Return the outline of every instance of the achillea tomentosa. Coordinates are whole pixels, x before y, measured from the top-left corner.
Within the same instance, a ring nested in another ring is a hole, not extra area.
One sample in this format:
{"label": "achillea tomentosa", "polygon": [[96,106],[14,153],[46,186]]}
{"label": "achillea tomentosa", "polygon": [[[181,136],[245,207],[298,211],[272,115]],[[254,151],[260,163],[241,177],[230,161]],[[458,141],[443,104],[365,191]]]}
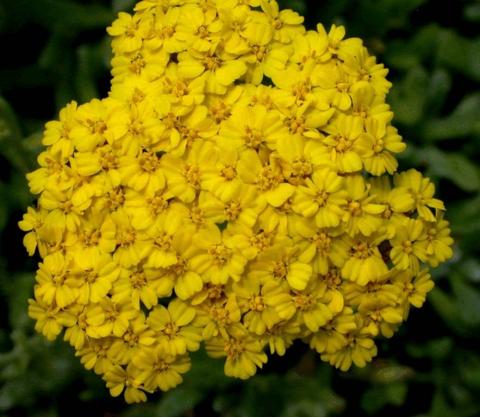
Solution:
{"label": "achillea tomentosa", "polygon": [[28,175],[30,190],[39,196],[36,208],[29,208],[19,226],[27,233],[23,242],[31,256],[38,250],[41,258],[29,311],[38,331],[52,341],[64,330],[64,338],[74,347],[84,366],[102,376],[114,397],[123,393],[127,402],[145,401],[145,393],[174,388],[190,368],[189,353],[204,345],[209,356],[225,358],[225,375],[246,379],[267,361],[267,352],[280,355],[298,338],[315,349],[323,360],[344,371],[353,364],[364,367],[377,353],[374,339],[378,336],[391,337],[409,312],[410,305],[420,308],[433,284],[427,269],[450,258],[452,241],[442,202],[434,197],[434,185],[414,169],[398,174],[395,155],[406,148],[391,122],[393,114],[384,99],[391,85],[386,79],[387,70],[375,60],[357,38],[344,39],[344,27],[306,31],[301,16],[290,10],[280,11],[275,0],[144,0],[137,4],[133,15],[122,13],[108,30],[113,39],[112,84],[108,98],[79,105],[73,101],[61,111],[59,120],[47,123],[43,141],[46,148],[38,158],[40,168]]}

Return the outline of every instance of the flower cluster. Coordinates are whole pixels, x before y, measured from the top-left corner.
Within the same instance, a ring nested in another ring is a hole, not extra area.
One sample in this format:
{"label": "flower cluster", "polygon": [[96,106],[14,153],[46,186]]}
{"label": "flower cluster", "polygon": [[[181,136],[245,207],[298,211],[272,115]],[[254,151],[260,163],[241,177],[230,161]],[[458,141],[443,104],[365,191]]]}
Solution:
{"label": "flower cluster", "polygon": [[146,393],[174,388],[190,368],[189,353],[204,345],[209,356],[225,359],[225,375],[247,379],[267,361],[267,353],[282,355],[296,339],[304,341],[320,354],[321,359],[342,370],[367,364],[377,353],[375,337],[390,337],[408,316],[410,304],[419,308],[434,285],[427,270],[452,256],[450,232],[442,201],[434,198],[434,184],[415,169],[398,174],[395,155],[406,147],[391,122],[393,115],[384,99],[390,87],[386,69],[369,54],[359,38],[344,39],[345,31],[342,26],[305,31],[302,17],[290,10],[281,11],[274,0],[142,0],[136,5],[134,14],[121,13],[108,31],[113,39],[112,82],[108,98],[79,105],[73,101],[62,110],[58,121],[47,122],[38,169],[27,176],[31,192],[39,196],[36,208],[29,208],[20,224],[29,255],[38,251],[41,257],[29,313],[36,322],[36,329],[52,341],[62,332],[86,368],[102,376],[114,397],[123,393],[127,402],[144,401]]}

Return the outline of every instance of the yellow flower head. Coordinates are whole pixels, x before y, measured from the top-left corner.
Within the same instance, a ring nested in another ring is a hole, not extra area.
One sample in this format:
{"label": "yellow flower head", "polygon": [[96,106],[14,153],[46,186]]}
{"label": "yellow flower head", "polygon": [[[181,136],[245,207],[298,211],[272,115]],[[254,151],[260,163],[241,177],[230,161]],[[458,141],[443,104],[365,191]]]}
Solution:
{"label": "yellow flower head", "polygon": [[394,115],[384,100],[391,85],[386,79],[387,70],[370,55],[359,38],[346,38],[344,26],[306,30],[301,16],[290,10],[280,10],[275,0],[142,0],[137,3],[134,14],[121,13],[107,30],[112,39],[112,83],[108,97],[82,104],[70,103],[60,112],[59,120],[46,123],[38,169],[27,175],[30,191],[39,197],[35,207],[30,207],[19,224],[28,254],[41,256],[29,312],[37,330],[51,341],[61,334],[73,346],[83,365],[103,377],[112,396],[123,394],[127,402],[145,401],[147,393],[176,387],[190,368],[190,353],[204,346],[211,357],[225,359],[225,375],[247,379],[268,361],[267,353],[282,355],[297,338],[305,342],[330,364],[345,371],[353,364],[364,367],[377,353],[375,337],[391,337],[412,307],[421,307],[433,285],[428,270],[451,258],[453,242],[442,202],[434,197],[434,184],[415,169],[398,174],[396,155],[407,146],[391,123]]}

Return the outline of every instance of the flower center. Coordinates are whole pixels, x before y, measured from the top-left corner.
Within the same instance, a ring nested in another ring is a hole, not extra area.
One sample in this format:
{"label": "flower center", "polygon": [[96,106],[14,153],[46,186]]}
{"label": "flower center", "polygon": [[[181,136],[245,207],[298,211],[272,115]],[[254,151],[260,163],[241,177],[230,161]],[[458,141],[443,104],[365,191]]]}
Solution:
{"label": "flower center", "polygon": [[234,166],[230,165],[223,166],[225,167],[221,169],[220,174],[225,180],[230,181],[236,178],[237,174],[236,169]]}
{"label": "flower center", "polygon": [[223,243],[220,243],[209,248],[208,252],[210,256],[212,256],[214,264],[218,267],[223,267],[230,259],[232,255],[232,253],[231,249],[227,248]]}
{"label": "flower center", "polygon": [[145,172],[152,173],[156,171],[159,167],[160,161],[156,154],[155,153],[146,151],[141,154],[139,158],[138,163],[141,169]]}
{"label": "flower center", "polygon": [[332,242],[332,240],[329,235],[323,232],[319,233],[316,233],[311,239],[317,248],[318,252],[325,256],[330,250]]}
{"label": "flower center", "polygon": [[239,202],[237,201],[230,201],[225,205],[224,212],[226,216],[228,221],[233,221],[237,219],[240,214],[242,210],[242,208]]}
{"label": "flower center", "polygon": [[260,191],[267,191],[275,187],[280,184],[283,179],[281,175],[276,174],[271,166],[265,166],[261,171],[257,179],[257,186]]}

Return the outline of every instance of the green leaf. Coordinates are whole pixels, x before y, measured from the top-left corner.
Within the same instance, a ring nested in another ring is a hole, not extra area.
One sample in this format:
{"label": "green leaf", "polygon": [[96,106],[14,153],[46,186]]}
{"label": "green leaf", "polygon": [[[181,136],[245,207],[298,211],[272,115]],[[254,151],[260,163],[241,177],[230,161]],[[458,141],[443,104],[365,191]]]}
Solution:
{"label": "green leaf", "polygon": [[0,151],[19,172],[26,173],[31,169],[28,155],[22,145],[21,138],[22,134],[19,123],[14,111],[7,101],[0,96]]}
{"label": "green leaf", "polygon": [[388,30],[402,27],[408,25],[410,13],[427,1],[425,0],[383,0],[380,8],[377,0],[364,0],[358,3],[358,9],[355,13],[355,22],[359,22],[364,32],[368,30],[369,34],[371,34],[383,37]]}
{"label": "green leaf", "polygon": [[474,22],[480,22],[480,4],[476,3],[477,4],[471,4],[467,6],[464,10],[464,16],[466,20]]}
{"label": "green leaf", "polygon": [[412,126],[418,123],[421,119],[424,113],[427,98],[426,91],[429,81],[429,77],[424,68],[418,66],[411,69],[403,80],[399,83],[395,84],[389,97],[390,103],[394,112],[396,121],[407,126]]}
{"label": "green leaf", "polygon": [[433,55],[439,32],[442,29],[436,24],[430,24],[417,30],[412,38],[406,41],[402,39],[393,39],[388,46],[385,55],[385,60],[388,66],[403,70],[404,73],[414,67],[419,66],[424,63]]}
{"label": "green leaf", "polygon": [[480,232],[480,216],[477,215],[480,211],[480,195],[478,195],[474,198],[472,198],[454,202],[451,203],[449,209],[449,218],[451,222],[452,229],[455,234],[462,234],[464,240],[466,234],[473,234],[475,235]]}
{"label": "green leaf", "polygon": [[400,405],[404,402],[408,388],[406,384],[401,382],[394,383],[383,385],[374,385],[372,388],[368,389],[362,397],[361,403],[362,407],[368,414],[372,414],[378,411],[388,404],[396,405]]}
{"label": "green leaf", "polygon": [[453,330],[458,333],[459,331],[461,334],[464,329],[460,327],[461,323],[460,324],[461,319],[459,315],[458,307],[453,297],[449,295],[442,290],[438,288],[434,288],[429,295],[429,300],[438,314],[439,314],[445,323]]}
{"label": "green leaf", "polygon": [[305,1],[301,0],[285,0],[281,2],[281,8],[284,9],[286,8],[291,9],[303,15],[305,14],[306,10],[306,5]]}
{"label": "green leaf", "polygon": [[443,106],[452,87],[452,78],[449,72],[442,68],[435,68],[432,72],[427,93],[428,109],[428,113],[432,115],[436,114],[440,111]]}
{"label": "green leaf", "polygon": [[449,405],[440,389],[437,389],[433,397],[432,405],[429,416],[433,417],[450,417],[456,414]]}
{"label": "green leaf", "polygon": [[470,284],[466,282],[460,274],[453,274],[450,279],[453,291],[455,295],[460,319],[467,325],[473,327],[480,326],[480,291]]}
{"label": "green leaf", "polygon": [[284,410],[280,415],[282,417],[327,417],[327,410],[323,407],[321,403],[309,400],[301,400],[293,402],[287,404]]}
{"label": "green leaf", "polygon": [[478,167],[465,156],[460,153],[446,153],[434,147],[427,147],[418,151],[416,158],[427,163],[430,171],[432,175],[450,180],[460,188],[465,191],[472,192],[480,189],[480,175]]}
{"label": "green leaf", "polygon": [[77,49],[77,65],[75,81],[78,99],[82,103],[87,102],[94,98],[98,98],[99,94],[96,84],[95,75],[95,58],[90,47],[83,45]]}
{"label": "green leaf", "polygon": [[430,341],[422,344],[411,344],[407,345],[407,350],[409,354],[413,357],[418,358],[431,358],[437,361],[442,361],[449,357],[454,347],[453,340],[449,337],[443,337],[445,338],[435,339]]}
{"label": "green leaf", "polygon": [[394,363],[387,363],[383,365],[379,365],[373,369],[370,375],[370,380],[375,383],[384,384],[388,384],[400,382],[410,379],[414,375],[415,371],[411,368],[406,366],[399,365]]}
{"label": "green leaf", "polygon": [[18,274],[14,275],[8,279],[2,278],[2,283],[3,291],[7,294],[10,301],[9,306],[9,320],[12,328],[17,329],[23,329],[29,326],[33,323],[27,314],[27,309],[28,305],[27,300],[32,296],[34,280],[34,273],[27,273],[25,274]]}
{"label": "green leaf", "polygon": [[480,39],[475,39],[471,40],[463,37],[452,30],[443,29],[439,34],[437,46],[437,54],[436,58],[439,64],[445,65],[463,74],[468,77],[478,81],[480,80],[480,61],[478,58],[480,51]]}
{"label": "green leaf", "polygon": [[37,0],[33,1],[25,0],[16,0],[8,3],[7,13],[12,13],[18,15],[28,16],[29,20],[38,24],[49,30],[53,28],[69,33],[76,32],[87,29],[104,28],[113,20],[114,15],[110,9],[97,4],[82,4],[78,2],[67,0],[62,1],[54,0]]}
{"label": "green leaf", "polygon": [[180,417],[186,412],[192,409],[202,400],[202,394],[200,391],[185,387],[179,387],[165,394],[159,402],[156,408],[156,415],[164,417]]}
{"label": "green leaf", "polygon": [[422,130],[422,136],[427,140],[435,140],[454,139],[467,136],[480,129],[480,121],[478,115],[480,104],[480,93],[474,93],[464,97],[452,113],[446,117],[439,118],[426,122]]}
{"label": "green leaf", "polygon": [[135,0],[113,0],[112,3],[112,8],[115,13],[117,13],[121,11],[129,11],[133,6],[136,2]]}
{"label": "green leaf", "polygon": [[480,260],[472,258],[467,259],[463,259],[460,265],[458,266],[461,273],[469,280],[473,283],[480,284]]}
{"label": "green leaf", "polygon": [[480,390],[480,357],[473,354],[466,356],[462,356],[462,361],[460,361],[460,371],[464,380],[468,386],[478,390]]}

